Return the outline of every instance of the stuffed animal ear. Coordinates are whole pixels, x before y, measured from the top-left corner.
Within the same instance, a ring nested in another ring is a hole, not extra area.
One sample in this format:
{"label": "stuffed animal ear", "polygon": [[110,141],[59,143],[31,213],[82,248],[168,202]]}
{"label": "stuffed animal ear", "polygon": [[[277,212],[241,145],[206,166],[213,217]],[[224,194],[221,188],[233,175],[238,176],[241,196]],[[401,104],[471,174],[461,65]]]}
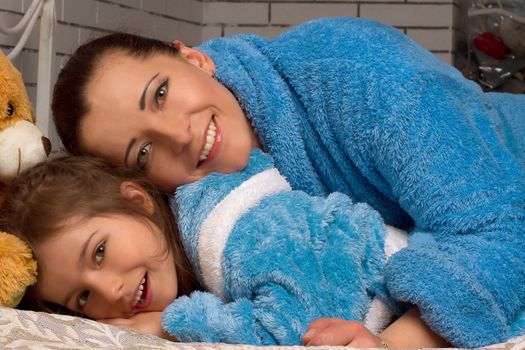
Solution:
{"label": "stuffed animal ear", "polygon": [[13,235],[0,231],[0,306],[5,307],[16,307],[24,295],[26,288],[36,282],[37,266],[36,262],[33,258],[31,249],[25,242]]}

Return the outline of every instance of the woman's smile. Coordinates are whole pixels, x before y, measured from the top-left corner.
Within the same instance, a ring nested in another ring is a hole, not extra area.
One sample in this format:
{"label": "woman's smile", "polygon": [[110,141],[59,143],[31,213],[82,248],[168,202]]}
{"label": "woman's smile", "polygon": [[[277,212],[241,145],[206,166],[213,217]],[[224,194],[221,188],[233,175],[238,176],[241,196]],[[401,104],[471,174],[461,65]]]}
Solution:
{"label": "woman's smile", "polygon": [[87,88],[89,111],[83,119],[80,129],[83,150],[89,154],[107,159],[116,165],[131,167],[144,172],[150,180],[165,190],[171,191],[180,185],[193,182],[212,172],[228,173],[242,170],[248,161],[251,148],[257,146],[258,142],[252,131],[250,123],[233,94],[213,77],[209,59],[204,54],[189,48],[184,48],[179,56],[153,55],[144,59],[137,59],[116,51],[105,57],[105,63],[98,68]]}
{"label": "woman's smile", "polygon": [[212,161],[216,156],[220,150],[220,146],[222,142],[222,136],[221,131],[214,117],[213,116],[204,134],[203,140],[203,144],[199,159],[198,167],[204,166]]}

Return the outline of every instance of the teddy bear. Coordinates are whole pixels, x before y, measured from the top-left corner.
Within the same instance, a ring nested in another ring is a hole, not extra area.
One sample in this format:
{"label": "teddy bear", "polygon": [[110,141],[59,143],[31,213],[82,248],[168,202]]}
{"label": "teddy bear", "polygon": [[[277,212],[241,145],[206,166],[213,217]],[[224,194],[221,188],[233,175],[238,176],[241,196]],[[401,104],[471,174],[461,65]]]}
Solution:
{"label": "teddy bear", "polygon": [[[22,171],[47,158],[51,150],[51,143],[40,131],[35,125],[35,117],[20,73],[4,54],[0,52],[0,209],[5,199],[5,190],[10,181]],[[33,258],[31,250],[27,244],[13,235],[6,232],[0,231],[0,306],[7,307],[15,307],[21,299],[27,287],[36,282],[36,263]]]}

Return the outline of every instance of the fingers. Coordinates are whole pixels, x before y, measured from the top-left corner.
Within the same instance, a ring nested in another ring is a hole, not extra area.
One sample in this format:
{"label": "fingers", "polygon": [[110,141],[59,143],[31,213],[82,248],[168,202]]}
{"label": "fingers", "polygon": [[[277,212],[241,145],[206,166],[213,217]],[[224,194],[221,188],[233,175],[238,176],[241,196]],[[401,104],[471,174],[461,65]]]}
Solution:
{"label": "fingers", "polygon": [[316,334],[317,334],[332,325],[337,323],[339,319],[335,318],[321,318],[315,320],[311,322],[303,336],[302,341],[305,346]]}
{"label": "fingers", "polygon": [[309,346],[332,345],[339,345],[344,346],[350,344],[359,333],[360,335],[363,331],[369,332],[360,322],[338,319],[320,319],[315,321],[311,324],[302,340],[304,345]]}

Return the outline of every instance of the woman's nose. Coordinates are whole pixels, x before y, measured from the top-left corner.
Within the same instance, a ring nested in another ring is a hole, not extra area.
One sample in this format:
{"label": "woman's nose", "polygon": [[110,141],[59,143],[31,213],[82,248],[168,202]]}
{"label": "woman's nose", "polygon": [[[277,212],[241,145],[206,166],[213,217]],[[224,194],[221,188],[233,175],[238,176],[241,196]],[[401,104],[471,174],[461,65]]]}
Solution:
{"label": "woman's nose", "polygon": [[180,117],[176,119],[176,122],[164,126],[163,130],[163,134],[166,140],[171,147],[175,152],[179,152],[183,150],[185,146],[191,143],[193,137],[192,132],[191,125],[189,117]]}

